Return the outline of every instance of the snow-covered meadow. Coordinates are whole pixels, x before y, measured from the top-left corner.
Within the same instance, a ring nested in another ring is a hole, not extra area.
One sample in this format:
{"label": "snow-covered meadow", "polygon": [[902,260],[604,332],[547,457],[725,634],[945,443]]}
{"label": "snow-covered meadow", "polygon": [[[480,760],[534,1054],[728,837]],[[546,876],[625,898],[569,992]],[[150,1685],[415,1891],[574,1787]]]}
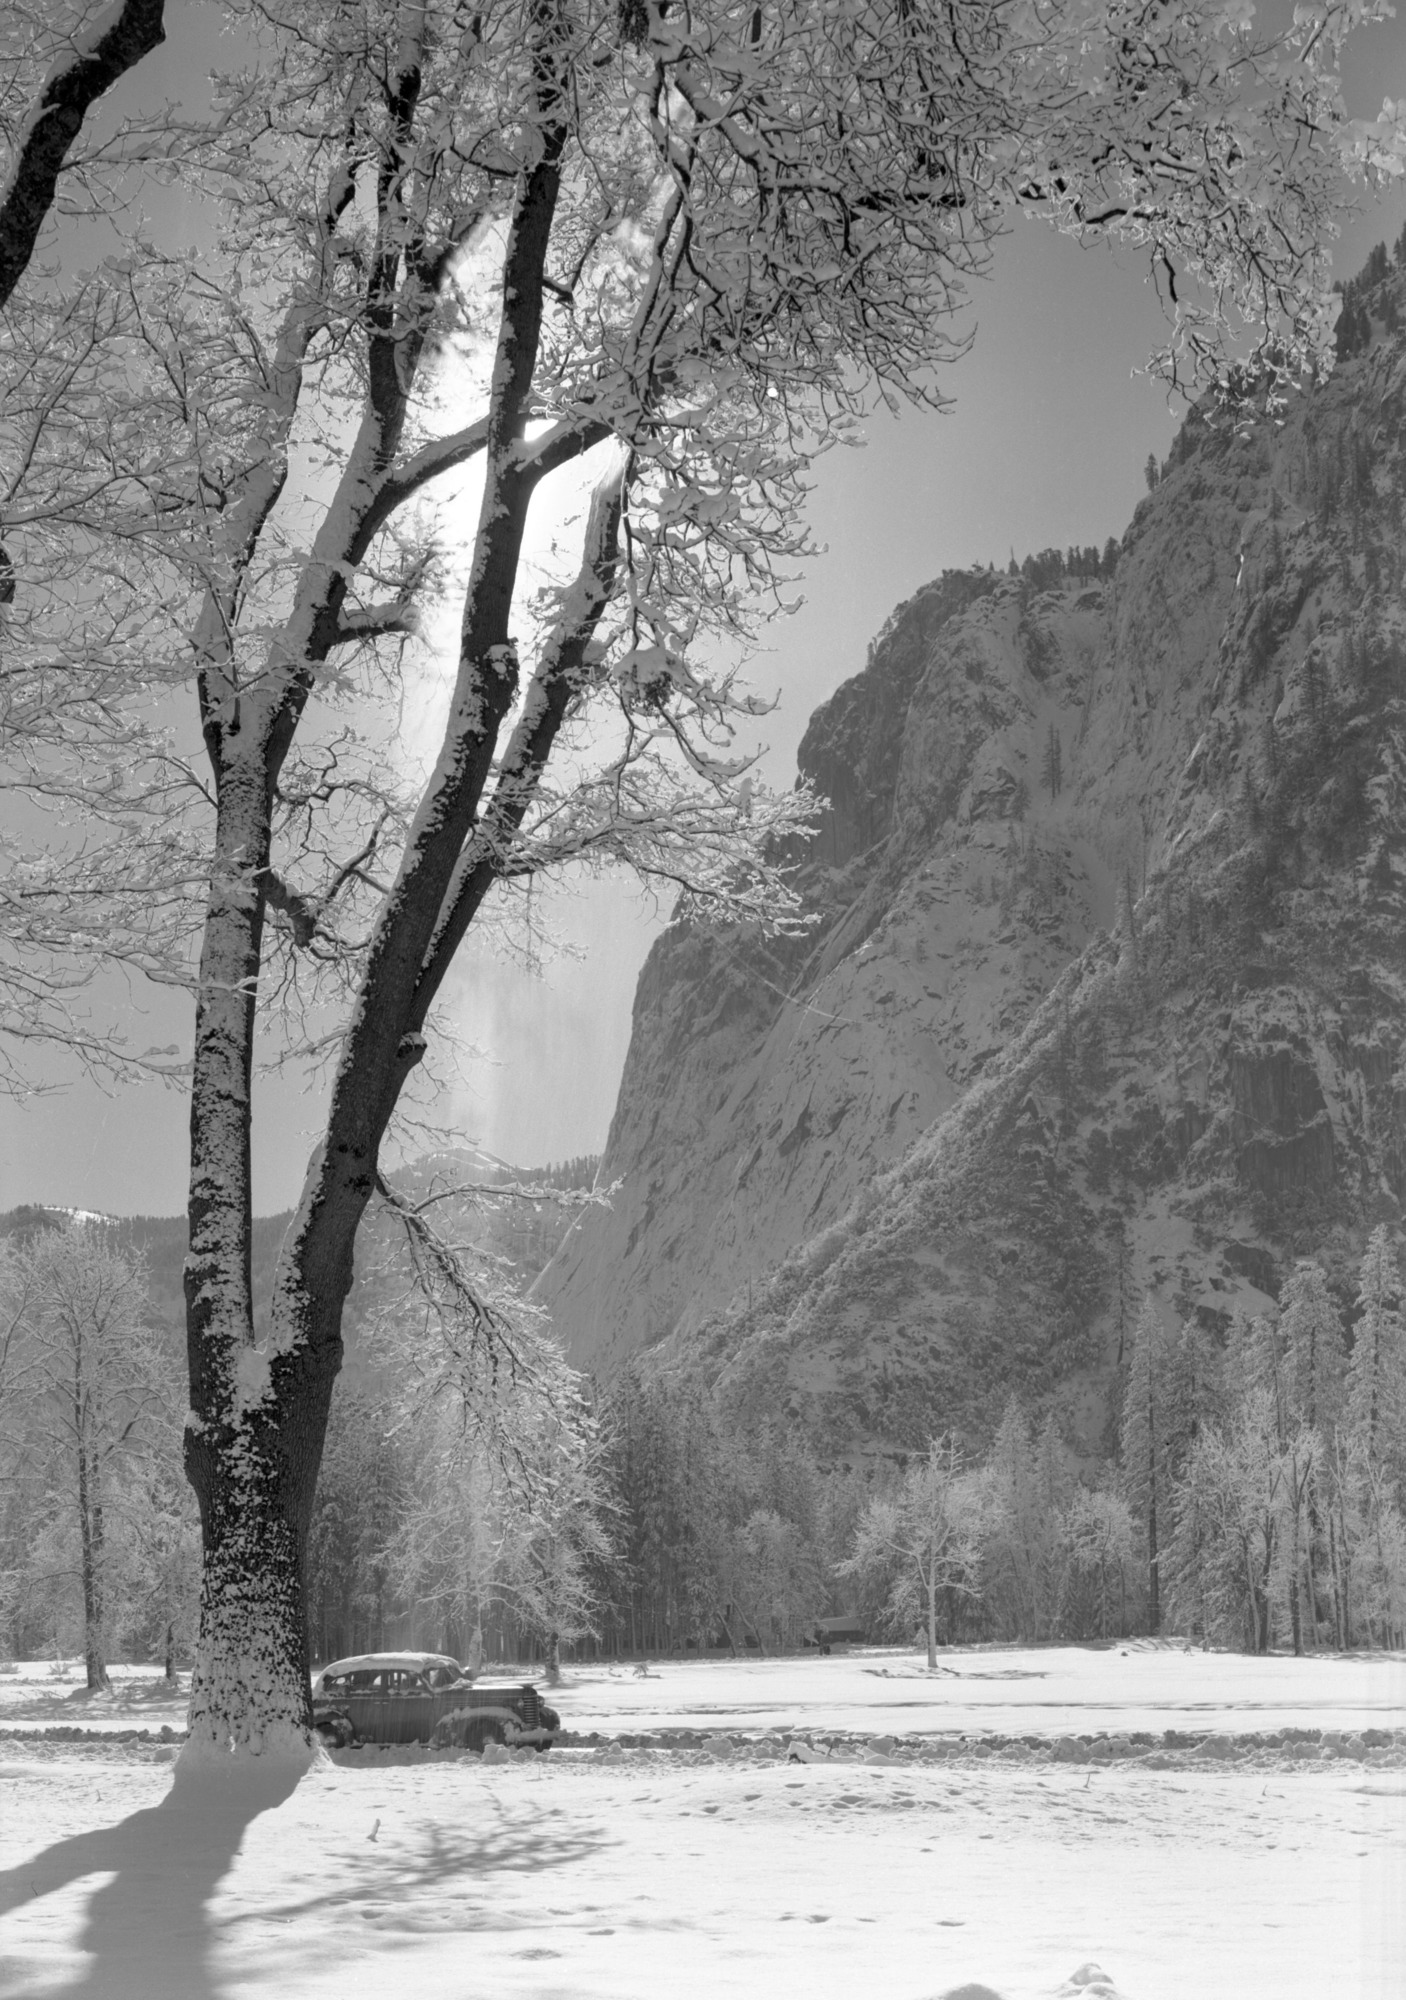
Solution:
{"label": "snow-covered meadow", "polygon": [[404,1994],[427,2000],[687,2000],[718,1995],[901,2000],[1051,2000],[1059,1994],[1139,2000],[1397,2000],[1406,1987],[1406,1754],[1378,1736],[1406,1722],[1406,1660],[1252,1659],[1133,1642],[1119,1649],[995,1649],[945,1654],[934,1677],[911,1652],[869,1649],[841,1657],[571,1669],[558,1695],[570,1746],[494,1760],[413,1751],[337,1753],[282,1796],[171,1782],[181,1702],[144,1671],[118,1673],[113,1698],[92,1698],[44,1665],[0,1676],[0,1997],[86,1994],[97,2000],[379,2000]]}

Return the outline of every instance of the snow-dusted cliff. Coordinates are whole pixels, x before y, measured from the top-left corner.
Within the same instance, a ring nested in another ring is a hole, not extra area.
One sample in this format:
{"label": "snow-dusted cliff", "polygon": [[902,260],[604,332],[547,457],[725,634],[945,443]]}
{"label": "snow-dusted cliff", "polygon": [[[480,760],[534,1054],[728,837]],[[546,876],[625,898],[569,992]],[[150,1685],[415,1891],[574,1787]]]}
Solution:
{"label": "snow-dusted cliff", "polygon": [[1221,1322],[1237,1303],[1261,1309],[1289,1260],[1310,1250],[1346,1272],[1367,1230],[1406,1198],[1406,961],[1401,944],[1406,704],[1401,496],[1406,486],[1406,362],[1392,273],[1369,296],[1373,345],[1276,419],[1193,418],[1125,535],[1114,580],[1069,580],[1045,592],[1007,576],[949,574],[894,613],[864,669],[812,718],[799,761],[833,802],[807,871],[823,924],[802,947],[672,928],[654,948],[637,989],[632,1044],[603,1169],[622,1191],[572,1233],[540,1286],[576,1364],[609,1372],[642,1347],[703,1371],[742,1404],[793,1412],[839,1449],[955,1423],[981,1429],[1011,1385],[1060,1402],[1073,1433],[1095,1444],[1129,1302],[1150,1285],[1178,1310]]}

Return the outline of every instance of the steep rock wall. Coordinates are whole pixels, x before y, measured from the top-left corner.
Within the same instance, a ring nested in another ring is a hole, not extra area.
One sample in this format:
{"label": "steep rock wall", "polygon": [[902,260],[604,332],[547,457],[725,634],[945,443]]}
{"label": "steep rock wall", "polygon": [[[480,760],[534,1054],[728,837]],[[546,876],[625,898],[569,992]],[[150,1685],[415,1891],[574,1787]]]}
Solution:
{"label": "steep rock wall", "polygon": [[1011,1387],[1059,1406],[1073,1435],[1096,1447],[1127,1316],[1145,1289],[1220,1326],[1238,1304],[1261,1309],[1292,1257],[1314,1251],[1345,1281],[1365,1232],[1406,1196],[1406,964],[1400,942],[1406,847],[1406,616],[1401,575],[1406,346],[1381,324],[1370,349],[1284,413],[1195,413],[1124,538],[1114,582],[1044,591],[989,573],[934,584],[891,618],[865,669],[812,719],[801,761],[834,801],[808,874],[823,923],[804,948],[671,929],[646,965],[605,1172],[622,1183],[613,1212],[587,1217],[549,1269],[542,1288],[577,1364],[610,1371],[638,1349],[705,1374],[745,1412],[788,1410],[837,1452],[908,1440],[951,1423],[982,1431]]}

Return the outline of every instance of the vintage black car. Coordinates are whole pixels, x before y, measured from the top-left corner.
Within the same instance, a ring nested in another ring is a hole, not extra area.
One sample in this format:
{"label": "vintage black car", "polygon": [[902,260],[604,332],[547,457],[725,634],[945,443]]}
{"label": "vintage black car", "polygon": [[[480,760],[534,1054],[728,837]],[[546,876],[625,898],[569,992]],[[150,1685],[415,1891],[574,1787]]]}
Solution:
{"label": "vintage black car", "polygon": [[481,1752],[489,1741],[547,1750],[560,1726],[560,1716],[543,1702],[533,1683],[482,1683],[466,1677],[459,1663],[449,1656],[409,1652],[357,1656],[330,1663],[315,1676],[312,1687],[314,1727],[329,1745],[433,1743],[436,1747],[464,1747]]}

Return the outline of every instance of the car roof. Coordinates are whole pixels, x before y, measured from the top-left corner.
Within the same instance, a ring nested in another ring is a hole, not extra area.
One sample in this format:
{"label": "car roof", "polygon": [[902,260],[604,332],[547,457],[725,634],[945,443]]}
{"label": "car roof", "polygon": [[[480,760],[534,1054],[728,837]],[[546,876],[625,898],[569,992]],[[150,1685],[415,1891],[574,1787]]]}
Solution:
{"label": "car roof", "polygon": [[372,1671],[382,1669],[423,1670],[436,1666],[449,1666],[457,1674],[462,1672],[459,1662],[450,1656],[435,1653],[417,1652],[396,1652],[352,1656],[329,1663],[318,1671],[321,1676],[357,1671]]}

